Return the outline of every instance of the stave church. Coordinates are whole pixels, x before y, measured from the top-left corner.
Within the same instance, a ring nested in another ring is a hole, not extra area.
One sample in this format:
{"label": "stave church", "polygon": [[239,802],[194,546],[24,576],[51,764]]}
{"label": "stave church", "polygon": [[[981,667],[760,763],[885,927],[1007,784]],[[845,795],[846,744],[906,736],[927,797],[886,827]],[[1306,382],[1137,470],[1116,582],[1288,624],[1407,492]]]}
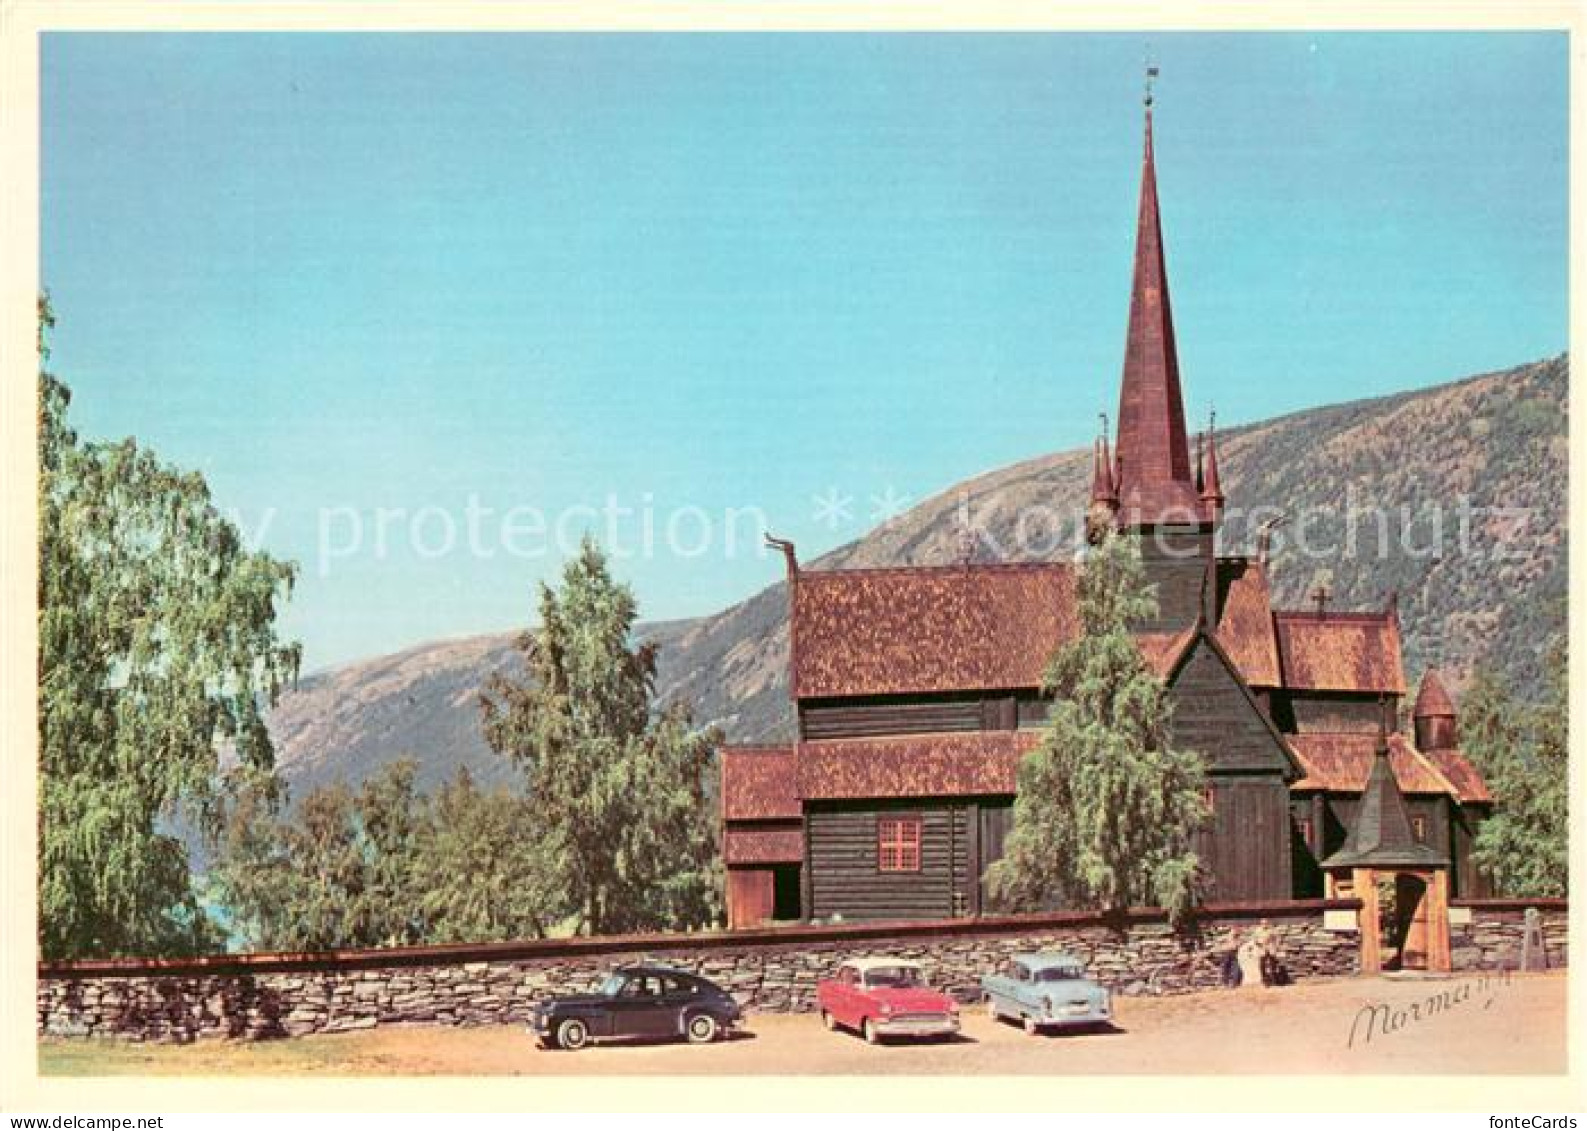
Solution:
{"label": "stave church", "polygon": [[[1417,867],[1448,896],[1488,894],[1470,858],[1473,836],[1493,803],[1483,779],[1457,748],[1455,706],[1435,671],[1425,672],[1403,728],[1407,692],[1396,603],[1361,611],[1273,608],[1265,554],[1221,554],[1218,535],[1225,504],[1212,428],[1192,453],[1187,432],[1163,244],[1148,95],[1133,276],[1116,436],[1096,443],[1091,517],[1138,536],[1161,609],[1136,636],[1144,659],[1171,691],[1176,745],[1203,754],[1214,821],[1197,844],[1217,902],[1286,900],[1348,891],[1348,867]],[[881,569],[806,569],[786,545],[790,619],[789,689],[796,709],[797,739],[785,745],[725,748],[721,753],[721,796],[729,927],[744,928],[772,921],[952,918],[982,913],[985,870],[999,857],[1011,824],[1018,761],[1035,744],[1048,713],[1041,678],[1053,650],[1077,633],[1074,563],[986,564],[965,562]]]}

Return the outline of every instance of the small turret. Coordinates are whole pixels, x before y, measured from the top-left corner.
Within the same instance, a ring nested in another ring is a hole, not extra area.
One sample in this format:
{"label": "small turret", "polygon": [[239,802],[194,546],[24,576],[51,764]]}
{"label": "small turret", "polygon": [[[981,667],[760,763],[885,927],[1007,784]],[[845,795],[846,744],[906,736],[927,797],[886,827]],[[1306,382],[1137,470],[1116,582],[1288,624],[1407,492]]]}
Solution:
{"label": "small turret", "polygon": [[1221,489],[1217,459],[1217,447],[1214,412],[1210,416],[1206,440],[1205,458],[1200,477],[1200,499],[1210,510],[1221,511],[1225,500]]}
{"label": "small turret", "polygon": [[1094,442],[1093,477],[1091,491],[1091,503],[1104,505],[1115,510],[1118,504],[1118,490],[1104,424],[1104,433]]}
{"label": "small turret", "polygon": [[1434,668],[1429,668],[1423,676],[1413,710],[1413,721],[1417,748],[1425,751],[1454,749],[1458,741],[1457,714],[1453,702]]}

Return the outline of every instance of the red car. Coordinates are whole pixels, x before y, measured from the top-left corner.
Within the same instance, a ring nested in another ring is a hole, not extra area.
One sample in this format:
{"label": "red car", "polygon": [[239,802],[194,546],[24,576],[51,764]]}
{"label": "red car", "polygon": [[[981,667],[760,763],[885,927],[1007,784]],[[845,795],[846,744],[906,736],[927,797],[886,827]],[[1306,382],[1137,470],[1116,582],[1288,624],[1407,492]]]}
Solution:
{"label": "red car", "polygon": [[817,999],[823,1023],[830,1030],[842,1026],[861,1033],[872,1045],[889,1036],[933,1037],[955,1035],[961,1028],[958,1007],[951,997],[928,987],[920,965],[913,961],[888,958],[867,958],[847,961],[840,966],[833,977],[818,982]]}

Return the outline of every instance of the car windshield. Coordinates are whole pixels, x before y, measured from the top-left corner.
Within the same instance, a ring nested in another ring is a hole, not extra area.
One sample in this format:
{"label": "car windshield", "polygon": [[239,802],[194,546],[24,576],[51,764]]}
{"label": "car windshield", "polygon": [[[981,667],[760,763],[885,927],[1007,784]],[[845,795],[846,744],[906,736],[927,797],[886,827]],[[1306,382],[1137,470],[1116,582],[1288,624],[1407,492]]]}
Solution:
{"label": "car windshield", "polygon": [[909,966],[884,966],[868,970],[865,975],[865,985],[874,988],[919,988],[926,984],[920,969]]}
{"label": "car windshield", "polygon": [[599,991],[603,996],[614,997],[620,993],[627,980],[623,974],[613,973],[603,983]]}
{"label": "car windshield", "polygon": [[1084,975],[1082,968],[1078,966],[1054,966],[1043,969],[1038,976],[1039,981],[1054,981],[1077,980],[1082,979]]}

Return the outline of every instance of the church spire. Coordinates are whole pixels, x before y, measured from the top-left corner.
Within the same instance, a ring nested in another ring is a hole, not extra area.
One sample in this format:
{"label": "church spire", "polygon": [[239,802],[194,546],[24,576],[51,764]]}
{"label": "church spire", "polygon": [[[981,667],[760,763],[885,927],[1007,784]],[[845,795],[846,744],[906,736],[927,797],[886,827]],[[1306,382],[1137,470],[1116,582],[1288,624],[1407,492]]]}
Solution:
{"label": "church spire", "polygon": [[1093,476],[1091,494],[1091,503],[1117,507],[1117,488],[1107,433],[1106,417],[1103,413],[1101,433],[1094,443]]}
{"label": "church spire", "polygon": [[1224,496],[1221,489],[1217,459],[1216,419],[1214,411],[1209,416],[1209,425],[1206,436],[1206,447],[1205,456],[1202,466],[1199,486],[1201,501],[1216,510],[1223,508]]}
{"label": "church spire", "polygon": [[1158,203],[1153,144],[1153,100],[1150,83],[1157,68],[1148,69],[1142,174],[1133,281],[1119,413],[1117,452],[1121,466],[1118,487],[1127,525],[1140,526],[1164,522],[1196,522],[1210,519],[1192,475]]}

